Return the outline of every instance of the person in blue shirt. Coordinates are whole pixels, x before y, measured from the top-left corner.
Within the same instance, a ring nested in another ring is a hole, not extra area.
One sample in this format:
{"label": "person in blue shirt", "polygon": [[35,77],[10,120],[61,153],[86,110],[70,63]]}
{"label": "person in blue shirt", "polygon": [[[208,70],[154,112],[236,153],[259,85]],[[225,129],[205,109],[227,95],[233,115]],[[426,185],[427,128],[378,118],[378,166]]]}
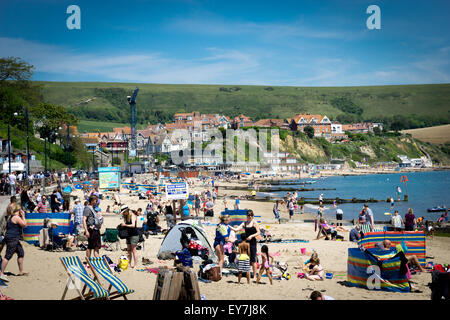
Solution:
{"label": "person in blue shirt", "polygon": [[186,200],[184,200],[182,204],[183,218],[185,218],[191,216],[191,209]]}
{"label": "person in blue shirt", "polygon": [[48,235],[52,242],[52,243],[56,245],[56,247],[61,247],[66,251],[71,251],[71,247],[73,242],[73,236],[69,235],[70,234],[65,235],[62,233],[57,233],[56,230],[57,226],[58,228],[58,224],[54,222],[50,222],[50,226],[48,229]]}
{"label": "person in blue shirt", "polygon": [[230,219],[229,215],[224,215],[219,217],[220,221],[216,228],[216,233],[213,246],[216,252],[216,254],[219,260],[218,264],[219,264],[221,270],[224,262],[224,246],[228,241],[229,236],[232,229],[229,225]]}
{"label": "person in blue shirt", "polygon": [[350,233],[349,234],[349,240],[352,242],[357,242],[360,238],[360,226],[358,225],[356,225],[355,228],[351,229]]}
{"label": "person in blue shirt", "polygon": [[235,202],[235,210],[239,210],[240,208],[239,209],[240,203],[240,197],[238,197],[240,196],[236,197]]}

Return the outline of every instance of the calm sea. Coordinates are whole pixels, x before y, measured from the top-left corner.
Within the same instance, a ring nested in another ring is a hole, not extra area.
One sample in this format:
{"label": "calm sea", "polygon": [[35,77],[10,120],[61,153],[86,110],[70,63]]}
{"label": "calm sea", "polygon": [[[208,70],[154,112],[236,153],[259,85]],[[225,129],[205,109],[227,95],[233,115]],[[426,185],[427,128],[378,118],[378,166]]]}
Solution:
{"label": "calm sea", "polygon": [[[408,202],[399,202],[395,201],[394,210],[391,210],[391,206],[389,202],[368,203],[374,213],[375,220],[390,220],[389,216],[384,215],[385,212],[392,212],[397,209],[403,217],[409,208],[412,208],[416,217],[424,216],[427,219],[436,221],[442,213],[431,213],[427,212],[427,208],[445,205],[449,208],[450,202],[450,171],[432,171],[424,172],[369,175],[353,176],[335,176],[323,178],[305,179],[299,181],[315,180],[316,183],[304,185],[307,188],[336,188],[336,190],[314,191],[302,192],[298,195],[317,199],[322,192],[324,198],[337,198],[350,199],[354,197],[364,199],[370,199],[371,197],[378,200],[384,200],[391,196],[397,201],[397,187],[400,186],[402,192],[401,200],[406,192],[410,198]],[[351,204],[340,204],[339,206],[344,212],[344,219],[356,219],[363,206],[363,203]],[[325,216],[335,217],[335,209],[332,205],[326,204],[324,212]],[[317,206],[306,205],[306,212],[317,212]],[[403,175],[409,177],[406,185],[400,181]],[[288,192],[273,192],[283,196]],[[287,187],[295,187],[291,185]]]}

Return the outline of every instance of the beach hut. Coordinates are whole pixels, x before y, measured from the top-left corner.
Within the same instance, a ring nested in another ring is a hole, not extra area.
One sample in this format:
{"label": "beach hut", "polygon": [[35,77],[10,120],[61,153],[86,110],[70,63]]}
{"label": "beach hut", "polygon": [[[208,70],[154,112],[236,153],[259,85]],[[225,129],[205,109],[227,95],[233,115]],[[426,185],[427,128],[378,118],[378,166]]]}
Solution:
{"label": "beach hut", "polygon": [[359,244],[363,246],[366,249],[371,249],[376,247],[376,244],[385,240],[390,240],[393,246],[400,244],[404,247],[404,251],[406,256],[416,255],[421,265],[425,268],[426,262],[426,241],[425,232],[421,231],[414,232],[412,231],[394,232],[388,231],[383,232],[369,232],[365,233],[363,239],[359,240]]}
{"label": "beach hut", "polygon": [[214,261],[218,261],[217,260],[214,249],[209,242],[207,238],[206,233],[203,229],[199,221],[190,220],[186,220],[178,223],[174,227],[169,230],[164,239],[159,250],[157,257],[162,260],[175,259],[174,253],[183,249],[182,245],[180,241],[182,234],[182,230],[185,229],[190,228],[191,230],[202,244],[202,246],[207,248],[209,252],[208,257]]}
{"label": "beach hut", "polygon": [[[399,257],[393,257],[397,253],[395,249],[388,250],[368,249],[371,254],[362,251],[358,248],[348,248],[348,255],[347,285],[351,287],[357,287],[374,290],[381,290],[393,292],[410,292],[411,289],[407,277],[406,273],[402,274],[401,269],[401,262]],[[373,255],[382,261],[381,267],[378,266],[376,260]],[[387,281],[387,282],[380,281],[380,278]],[[375,271],[379,268],[379,272]]]}

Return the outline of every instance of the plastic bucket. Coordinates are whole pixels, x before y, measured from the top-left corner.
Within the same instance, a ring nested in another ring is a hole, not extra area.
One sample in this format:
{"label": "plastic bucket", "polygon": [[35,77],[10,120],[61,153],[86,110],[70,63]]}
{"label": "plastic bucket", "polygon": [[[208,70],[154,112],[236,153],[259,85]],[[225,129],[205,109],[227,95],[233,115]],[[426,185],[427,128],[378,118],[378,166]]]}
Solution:
{"label": "plastic bucket", "polygon": [[306,248],[301,248],[301,254],[305,255],[306,253]]}

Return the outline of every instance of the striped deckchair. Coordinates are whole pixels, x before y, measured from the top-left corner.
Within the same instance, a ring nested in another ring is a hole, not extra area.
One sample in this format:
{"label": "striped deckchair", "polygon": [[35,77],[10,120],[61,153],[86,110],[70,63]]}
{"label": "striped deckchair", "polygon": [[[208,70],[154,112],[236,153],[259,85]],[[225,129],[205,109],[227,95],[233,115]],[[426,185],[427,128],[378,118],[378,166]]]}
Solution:
{"label": "striped deckchair", "polygon": [[373,231],[370,224],[362,224],[361,226],[360,224],[361,230],[361,232],[364,234],[370,232],[381,232],[385,230],[381,228],[375,228],[375,226]]}
{"label": "striped deckchair", "polygon": [[364,234],[364,238],[359,240],[359,244],[363,246],[366,250],[367,249],[375,248],[376,243],[382,242],[384,240],[390,240],[393,246],[404,243],[406,247],[405,254],[407,257],[412,255],[416,255],[420,263],[424,268],[426,264],[426,239],[424,231],[419,231],[415,232],[411,231],[395,232],[391,231],[389,232],[369,232]]}
{"label": "striped deckchair", "polygon": [[[387,251],[375,249],[368,249],[368,251],[382,261],[379,277],[389,282],[388,283],[380,281],[380,285],[377,289],[376,287],[372,290],[381,290],[393,292],[410,292],[411,289],[406,274],[401,274],[400,270],[401,262],[399,257],[392,258],[396,253],[395,249]],[[368,278],[371,277],[371,273],[367,268],[372,265],[377,266],[377,262],[371,255],[364,252],[357,248],[348,248],[348,255],[347,286],[358,287],[368,289],[370,289],[368,284],[373,282]]]}
{"label": "striped deckchair", "polygon": [[[114,299],[122,297],[126,300],[128,300],[126,296],[127,295],[134,292],[134,290],[128,288],[118,277],[114,275],[109,266],[107,262],[105,257],[102,258],[98,257],[91,257],[86,259],[94,275],[94,278],[100,285],[101,283],[97,273],[101,275],[109,284],[109,289],[108,287],[109,295],[109,299]],[[117,291],[111,292],[113,286]]]}
{"label": "striped deckchair", "polygon": [[[61,257],[60,259],[66,271],[69,276],[69,280],[66,284],[66,286],[61,300],[64,300],[69,286],[73,286],[77,292],[79,296],[71,300],[105,299],[109,299],[109,292],[100,286],[101,285],[89,276],[80,259],[77,255],[72,257]],[[76,279],[80,280],[84,285],[82,290],[80,292],[80,289],[76,282]],[[89,292],[85,294],[85,290],[89,287]]]}

